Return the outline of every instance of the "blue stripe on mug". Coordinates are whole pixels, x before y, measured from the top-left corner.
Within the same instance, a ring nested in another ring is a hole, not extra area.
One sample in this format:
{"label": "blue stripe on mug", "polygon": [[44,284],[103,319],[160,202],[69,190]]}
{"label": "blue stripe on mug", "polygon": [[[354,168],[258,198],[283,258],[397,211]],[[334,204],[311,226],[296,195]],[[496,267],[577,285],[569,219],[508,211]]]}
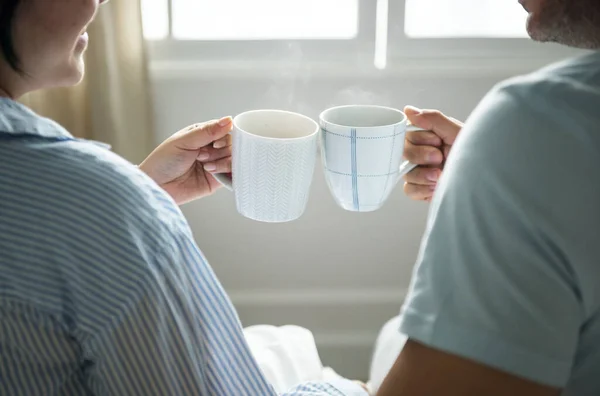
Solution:
{"label": "blue stripe on mug", "polygon": [[357,129],[351,129],[351,164],[352,182],[353,198],[353,202],[354,210],[359,211],[360,207],[358,189],[358,182],[357,159],[356,153],[357,133]]}

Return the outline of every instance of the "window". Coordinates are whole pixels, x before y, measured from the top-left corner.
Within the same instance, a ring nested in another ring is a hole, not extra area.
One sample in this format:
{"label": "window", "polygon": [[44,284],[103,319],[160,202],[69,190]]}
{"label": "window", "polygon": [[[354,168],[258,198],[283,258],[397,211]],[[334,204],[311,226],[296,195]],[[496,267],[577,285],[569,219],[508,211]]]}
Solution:
{"label": "window", "polygon": [[[373,53],[374,13],[376,0],[177,0],[142,0],[142,5],[145,36],[150,42],[152,60],[187,60],[207,62],[212,60],[233,61],[237,58],[267,61],[276,58],[284,58],[288,52],[305,60],[328,60],[353,56],[357,53]],[[292,46],[292,50],[286,52],[285,48]]]}
{"label": "window", "polygon": [[358,32],[358,16],[359,4],[358,0],[251,0],[170,0],[142,0],[144,16],[145,36],[152,40],[167,38],[169,31],[169,14],[171,19],[172,33],[173,38],[181,40],[269,40],[292,39],[354,39]]}
{"label": "window", "polygon": [[472,37],[495,38],[527,38],[526,25],[527,14],[516,0],[407,0],[406,4],[405,27],[405,32],[407,36],[415,38],[463,38]]}
{"label": "window", "polygon": [[507,71],[518,73],[527,71],[574,53],[574,51],[554,44],[540,44],[529,39],[526,30],[527,13],[516,0],[384,0],[389,2],[389,20],[390,26],[388,30],[387,63],[390,68],[401,68],[412,63],[414,68],[421,67],[432,70],[453,68],[457,71],[465,74],[478,73],[482,70]]}
{"label": "window", "polygon": [[151,60],[155,63],[186,65],[192,73],[198,67],[213,67],[216,71],[223,63],[235,68],[269,68],[273,62],[285,64],[320,64],[330,68],[334,65],[370,72],[375,68],[384,69],[390,65],[403,66],[412,61],[416,68],[419,62],[430,60],[433,64],[453,59],[457,65],[466,64],[473,69],[477,67],[473,60],[484,60],[492,66],[497,59],[510,60],[518,67],[520,59],[537,59],[542,62],[571,53],[554,45],[541,45],[528,40],[525,26],[527,14],[516,0],[142,0],[145,35],[149,42]]}
{"label": "window", "polygon": [[167,38],[169,34],[169,4],[167,0],[141,0],[142,8],[142,17],[143,21],[144,35],[147,40],[159,40]]}
{"label": "window", "polygon": [[177,39],[200,40],[258,40],[281,39],[354,39],[358,32],[358,0],[296,0],[292,1],[272,0],[206,0],[172,0],[173,37]]}

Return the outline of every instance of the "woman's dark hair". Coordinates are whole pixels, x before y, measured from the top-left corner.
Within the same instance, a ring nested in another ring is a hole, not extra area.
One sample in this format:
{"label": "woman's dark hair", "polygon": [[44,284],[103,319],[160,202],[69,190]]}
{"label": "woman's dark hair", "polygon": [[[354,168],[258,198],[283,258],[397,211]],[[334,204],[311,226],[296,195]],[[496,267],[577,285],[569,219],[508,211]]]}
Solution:
{"label": "woman's dark hair", "polygon": [[20,65],[20,61],[15,51],[13,40],[13,19],[20,0],[0,0],[0,53],[14,70],[20,73],[22,72]]}

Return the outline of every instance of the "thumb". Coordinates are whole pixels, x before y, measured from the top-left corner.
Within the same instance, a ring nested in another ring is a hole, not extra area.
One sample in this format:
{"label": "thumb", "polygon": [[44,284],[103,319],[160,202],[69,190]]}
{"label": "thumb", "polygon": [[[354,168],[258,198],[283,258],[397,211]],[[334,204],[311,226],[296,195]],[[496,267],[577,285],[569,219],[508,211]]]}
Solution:
{"label": "thumb", "polygon": [[422,110],[412,106],[406,106],[404,111],[409,121],[414,125],[425,130],[432,131],[437,135],[448,145],[452,145],[463,126],[461,122],[453,118],[448,117],[439,111],[437,110]]}
{"label": "thumb", "polygon": [[416,107],[412,106],[406,106],[404,109],[404,113],[405,113],[407,117],[409,122],[413,125],[418,126],[416,127],[422,128],[421,124],[423,123],[423,119],[420,117],[418,117],[422,114],[422,110]]}
{"label": "thumb", "polygon": [[174,138],[177,140],[177,146],[182,149],[189,150],[197,150],[210,144],[222,138],[230,132],[232,127],[232,118],[228,116],[218,120],[214,120],[199,124],[195,124],[188,127],[176,134]]}

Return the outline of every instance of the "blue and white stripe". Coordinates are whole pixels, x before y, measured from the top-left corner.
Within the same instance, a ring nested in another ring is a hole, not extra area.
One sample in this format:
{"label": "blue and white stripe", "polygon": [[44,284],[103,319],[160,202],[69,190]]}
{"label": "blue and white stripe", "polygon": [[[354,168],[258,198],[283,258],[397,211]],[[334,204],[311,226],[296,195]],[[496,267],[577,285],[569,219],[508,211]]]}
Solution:
{"label": "blue and white stripe", "polygon": [[[274,391],[262,374],[247,346],[237,314],[212,270],[197,247],[185,219],[170,197],[138,169],[99,145],[74,138],[54,123],[36,116],[20,104],[0,98],[0,271],[0,395],[272,395]],[[290,391],[289,395],[364,395],[350,380],[334,383],[304,384]]]}
{"label": "blue and white stripe", "polygon": [[351,130],[351,166],[352,182],[353,200],[353,204],[354,210],[359,211],[360,209],[359,195],[358,186],[358,180],[357,157],[357,129],[353,128]]}
{"label": "blue and white stripe", "polygon": [[[397,132],[398,126],[394,126],[394,132],[392,135],[392,142],[389,151],[390,152],[388,164],[387,174],[385,174],[386,178],[385,186],[384,187],[379,202],[381,205],[384,201],[388,193],[388,188],[390,180],[390,176],[393,175],[398,179],[399,169],[392,169],[392,167],[395,151],[396,140],[396,136],[401,135]],[[395,187],[395,182],[394,185]]]}

